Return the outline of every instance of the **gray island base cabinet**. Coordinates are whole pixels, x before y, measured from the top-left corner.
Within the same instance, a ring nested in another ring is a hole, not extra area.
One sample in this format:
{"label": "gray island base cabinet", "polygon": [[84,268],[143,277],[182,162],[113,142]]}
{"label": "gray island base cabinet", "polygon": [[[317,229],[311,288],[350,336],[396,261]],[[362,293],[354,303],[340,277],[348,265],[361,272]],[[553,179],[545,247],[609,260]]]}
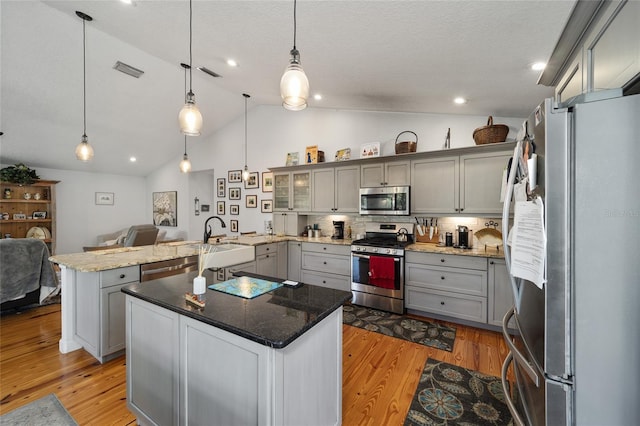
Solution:
{"label": "gray island base cabinet", "polygon": [[[298,288],[282,288],[248,300],[208,290],[207,303],[202,315],[174,295],[168,296],[172,291],[160,284],[158,292],[165,295],[149,302],[152,292],[144,293],[143,285],[126,287],[127,379],[127,404],[141,425],[340,425],[342,416],[342,304],[348,295],[343,292],[306,285]],[[284,346],[264,344],[238,333],[222,329],[228,325],[240,328],[244,322],[249,329],[260,323],[272,330],[281,320],[290,324],[314,324]],[[327,300],[326,294],[333,304],[331,308],[318,310],[319,322],[309,321],[314,315],[314,296]],[[225,307],[233,318],[218,328],[211,323],[212,317],[225,318]],[[296,305],[300,300],[308,301],[306,313]],[[266,310],[271,312],[264,321],[255,320]],[[246,306],[246,312],[237,312],[240,305]],[[206,310],[215,310],[218,314],[206,314]]]}

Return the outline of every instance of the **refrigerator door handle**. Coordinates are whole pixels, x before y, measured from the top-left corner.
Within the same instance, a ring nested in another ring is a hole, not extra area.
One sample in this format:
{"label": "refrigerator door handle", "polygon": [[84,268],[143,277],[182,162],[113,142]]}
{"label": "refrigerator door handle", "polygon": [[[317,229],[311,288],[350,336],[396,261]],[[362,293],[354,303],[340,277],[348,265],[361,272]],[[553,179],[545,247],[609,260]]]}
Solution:
{"label": "refrigerator door handle", "polygon": [[514,345],[508,332],[508,324],[515,313],[515,307],[513,307],[504,315],[502,323],[502,330],[505,341],[518,366],[520,366],[528,376],[529,376],[536,387],[540,387],[540,379],[535,369]]}
{"label": "refrigerator door handle", "polygon": [[512,416],[513,421],[516,426],[525,426],[525,423],[522,418],[518,412],[516,407],[514,403],[511,398],[508,385],[507,372],[509,367],[513,360],[512,352],[509,352],[502,366],[501,379],[505,401],[506,404]]}

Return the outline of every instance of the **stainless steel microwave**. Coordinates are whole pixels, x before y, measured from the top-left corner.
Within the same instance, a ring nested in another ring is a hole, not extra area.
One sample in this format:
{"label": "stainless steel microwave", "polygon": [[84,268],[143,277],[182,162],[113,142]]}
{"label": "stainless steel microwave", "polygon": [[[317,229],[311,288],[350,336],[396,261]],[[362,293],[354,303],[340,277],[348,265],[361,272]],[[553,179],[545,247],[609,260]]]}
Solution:
{"label": "stainless steel microwave", "polygon": [[359,194],[360,198],[359,205],[359,213],[363,215],[410,215],[410,186],[394,186],[392,187],[361,188]]}

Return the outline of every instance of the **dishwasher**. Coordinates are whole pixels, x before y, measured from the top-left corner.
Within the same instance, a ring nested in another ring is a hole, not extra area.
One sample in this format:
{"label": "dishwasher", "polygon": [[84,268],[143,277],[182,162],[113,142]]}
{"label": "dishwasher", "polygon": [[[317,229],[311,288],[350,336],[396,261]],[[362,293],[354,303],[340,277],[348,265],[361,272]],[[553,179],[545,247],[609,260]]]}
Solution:
{"label": "dishwasher", "polygon": [[140,265],[140,269],[141,277],[140,281],[143,282],[166,277],[195,271],[198,272],[198,255],[193,255],[169,260],[150,263]]}

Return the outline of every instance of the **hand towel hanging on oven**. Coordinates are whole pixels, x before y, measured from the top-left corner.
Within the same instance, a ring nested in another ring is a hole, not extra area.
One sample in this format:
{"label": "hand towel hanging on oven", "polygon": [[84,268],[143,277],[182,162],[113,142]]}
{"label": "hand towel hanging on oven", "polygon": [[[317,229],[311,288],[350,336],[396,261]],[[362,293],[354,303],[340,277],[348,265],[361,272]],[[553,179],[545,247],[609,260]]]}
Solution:
{"label": "hand towel hanging on oven", "polygon": [[390,257],[374,256],[370,256],[369,263],[369,284],[379,287],[389,289],[395,289],[395,263],[394,258]]}

